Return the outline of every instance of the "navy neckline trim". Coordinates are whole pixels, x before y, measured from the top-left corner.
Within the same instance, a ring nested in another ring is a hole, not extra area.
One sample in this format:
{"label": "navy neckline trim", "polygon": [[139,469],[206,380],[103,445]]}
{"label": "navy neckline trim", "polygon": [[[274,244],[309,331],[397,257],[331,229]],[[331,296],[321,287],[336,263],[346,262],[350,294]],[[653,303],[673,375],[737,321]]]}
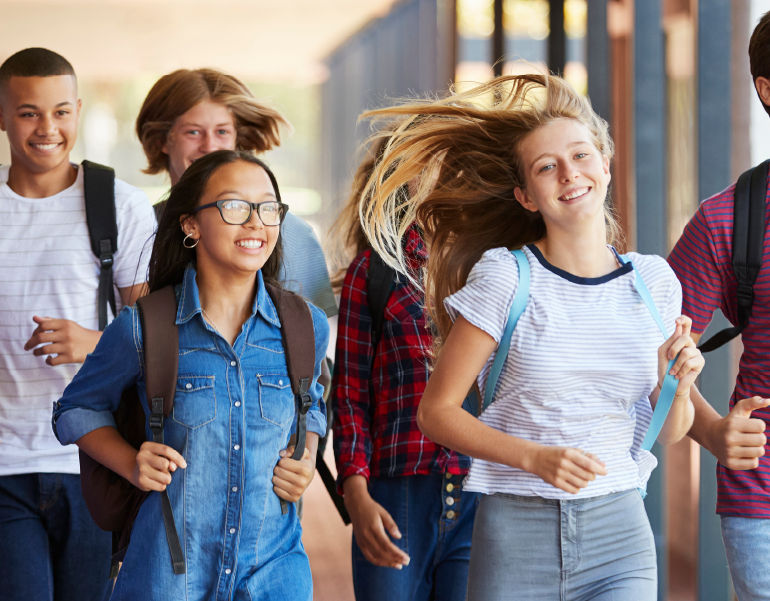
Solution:
{"label": "navy neckline trim", "polygon": [[607,274],[599,277],[591,278],[576,276],[549,263],[542,254],[540,250],[533,244],[528,244],[527,247],[543,267],[562,278],[574,283],[584,285],[599,285],[631,272],[634,268],[629,260],[623,260],[614,248],[611,249],[622,265]]}

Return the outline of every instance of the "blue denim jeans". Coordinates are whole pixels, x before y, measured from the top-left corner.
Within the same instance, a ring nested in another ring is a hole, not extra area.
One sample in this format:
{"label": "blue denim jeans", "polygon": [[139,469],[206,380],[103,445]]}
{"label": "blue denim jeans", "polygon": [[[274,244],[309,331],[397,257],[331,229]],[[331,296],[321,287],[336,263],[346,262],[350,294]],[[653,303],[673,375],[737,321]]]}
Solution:
{"label": "blue denim jeans", "polygon": [[411,557],[409,565],[400,570],[376,566],[367,561],[354,540],[352,545],[353,583],[357,601],[464,601],[465,597],[473,522],[479,495],[461,491],[462,476],[431,474],[389,478],[370,478],[369,491],[372,497],[390,513],[402,534],[402,539],[393,541]]}
{"label": "blue denim jeans", "polygon": [[726,554],[735,592],[739,601],[770,601],[770,572],[767,568],[767,559],[770,555],[770,519],[723,516],[721,520],[722,533]]}
{"label": "blue denim jeans", "polygon": [[637,489],[587,499],[559,500],[503,494],[484,496],[480,503],[474,528],[468,587],[468,601],[530,601],[534,600],[565,601],[655,601],[657,597],[656,557],[653,537],[640,495]]}
{"label": "blue denim jeans", "polygon": [[6,476],[0,477],[0,595],[4,601],[102,601],[107,598],[111,585],[109,574],[111,551],[111,535],[99,529],[93,522],[82,499],[79,475],[44,473]]}

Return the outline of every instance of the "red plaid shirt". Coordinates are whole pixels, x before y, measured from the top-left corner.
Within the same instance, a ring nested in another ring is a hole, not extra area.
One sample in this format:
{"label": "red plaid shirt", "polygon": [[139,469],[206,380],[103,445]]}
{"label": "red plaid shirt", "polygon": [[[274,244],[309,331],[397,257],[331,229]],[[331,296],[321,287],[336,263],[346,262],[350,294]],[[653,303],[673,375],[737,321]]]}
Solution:
{"label": "red plaid shirt", "polygon": [[[367,301],[367,275],[372,251],[366,250],[353,260],[347,271],[341,294],[332,399],[334,409],[333,438],[339,484],[352,475],[387,477],[447,472],[454,474],[466,474],[470,459],[434,443],[423,436],[417,425],[417,408],[429,376],[427,353],[433,344],[424,313],[424,296],[414,286],[399,278],[385,306],[381,339],[373,362],[372,335],[372,322]],[[417,265],[423,264],[427,253],[417,231],[413,229],[408,232],[405,242],[405,253]]]}

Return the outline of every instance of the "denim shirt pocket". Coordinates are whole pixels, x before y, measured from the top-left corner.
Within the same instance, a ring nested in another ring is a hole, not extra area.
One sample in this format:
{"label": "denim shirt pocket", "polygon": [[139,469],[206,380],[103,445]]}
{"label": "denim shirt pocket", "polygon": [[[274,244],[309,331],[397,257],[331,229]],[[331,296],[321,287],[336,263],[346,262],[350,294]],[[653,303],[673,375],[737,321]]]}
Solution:
{"label": "denim shirt pocket", "polygon": [[295,413],[294,397],[289,378],[286,374],[257,374],[260,415],[262,419],[285,429],[290,426]]}
{"label": "denim shirt pocket", "polygon": [[185,375],[180,374],[177,379],[174,403],[172,415],[174,421],[192,429],[200,427],[213,421],[216,416],[216,400],[214,384],[215,376]]}

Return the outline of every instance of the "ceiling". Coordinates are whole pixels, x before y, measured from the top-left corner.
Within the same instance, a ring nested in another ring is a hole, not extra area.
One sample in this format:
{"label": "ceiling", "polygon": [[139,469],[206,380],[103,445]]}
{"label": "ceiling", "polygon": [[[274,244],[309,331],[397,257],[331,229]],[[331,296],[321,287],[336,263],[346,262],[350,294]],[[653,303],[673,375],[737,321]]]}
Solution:
{"label": "ceiling", "polygon": [[313,83],[325,79],[323,59],[333,49],[370,20],[386,14],[396,0],[0,0],[0,57],[6,57],[21,48],[44,45],[71,60],[80,78],[97,79],[118,79],[163,73],[179,68],[214,67],[232,72],[245,79],[289,83]]}

